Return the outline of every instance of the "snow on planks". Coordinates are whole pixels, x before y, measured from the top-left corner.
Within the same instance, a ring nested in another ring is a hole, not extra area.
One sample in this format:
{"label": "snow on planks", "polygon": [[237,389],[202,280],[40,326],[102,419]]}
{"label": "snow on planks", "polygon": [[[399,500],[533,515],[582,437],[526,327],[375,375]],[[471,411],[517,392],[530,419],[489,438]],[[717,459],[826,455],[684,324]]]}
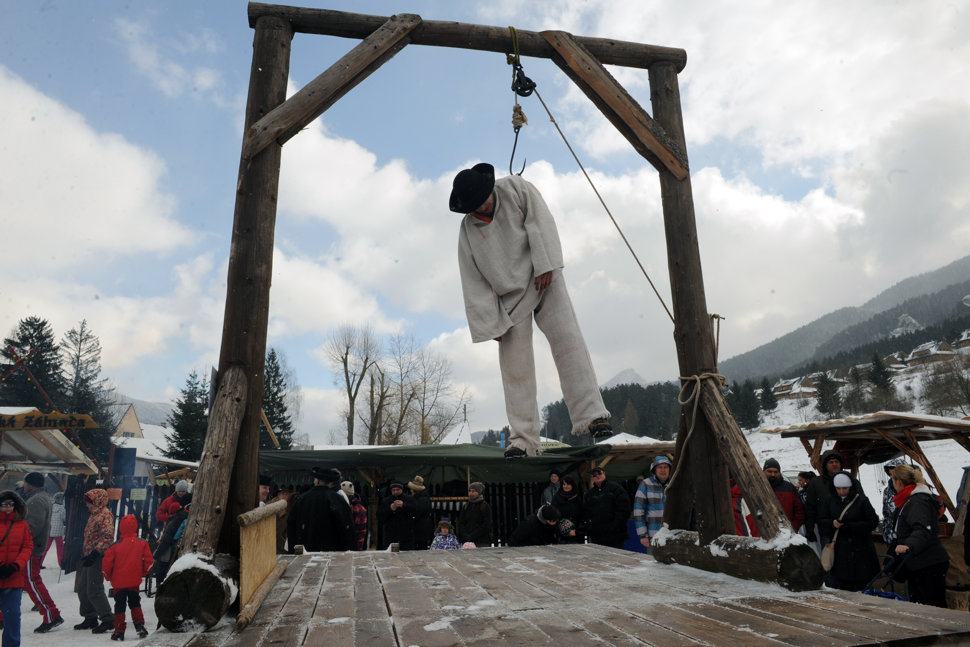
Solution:
{"label": "snow on planks", "polygon": [[833,591],[793,593],[779,587],[686,568],[659,564],[648,556],[596,546],[571,545],[444,552],[405,552],[325,553],[283,558],[291,563],[248,629],[234,634],[228,622],[203,635],[156,633],[141,643],[144,647],[386,647],[552,646],[685,646],[876,645],[959,644],[961,637],[970,643],[970,614]]}

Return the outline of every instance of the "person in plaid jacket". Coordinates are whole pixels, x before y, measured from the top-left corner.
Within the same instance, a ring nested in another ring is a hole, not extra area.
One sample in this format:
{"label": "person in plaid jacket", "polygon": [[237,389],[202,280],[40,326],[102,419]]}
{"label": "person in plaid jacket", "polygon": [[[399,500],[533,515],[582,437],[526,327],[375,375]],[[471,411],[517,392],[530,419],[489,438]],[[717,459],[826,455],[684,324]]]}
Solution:
{"label": "person in plaid jacket", "polygon": [[665,490],[670,478],[672,465],[671,460],[665,455],[656,456],[651,465],[651,476],[643,480],[636,491],[634,502],[633,517],[636,531],[641,543],[645,548],[649,549],[651,545],[651,539],[661,530],[666,495]]}

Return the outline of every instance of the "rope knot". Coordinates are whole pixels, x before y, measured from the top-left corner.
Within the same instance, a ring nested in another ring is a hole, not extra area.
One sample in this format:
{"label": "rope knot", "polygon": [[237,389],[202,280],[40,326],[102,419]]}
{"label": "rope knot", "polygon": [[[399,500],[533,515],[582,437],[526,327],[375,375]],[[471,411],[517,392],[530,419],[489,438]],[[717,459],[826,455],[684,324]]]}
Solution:
{"label": "rope knot", "polygon": [[[700,374],[680,377],[683,384],[678,395],[678,401],[680,405],[685,406],[692,404],[691,423],[680,449],[680,453],[676,458],[676,466],[667,485],[668,489],[672,487],[681,471],[684,462],[682,458],[685,453],[696,423],[699,405],[702,381],[706,379],[715,380],[722,387],[727,383],[724,375],[714,372],[705,372]],[[684,396],[690,384],[694,384],[694,388],[686,398]]]}

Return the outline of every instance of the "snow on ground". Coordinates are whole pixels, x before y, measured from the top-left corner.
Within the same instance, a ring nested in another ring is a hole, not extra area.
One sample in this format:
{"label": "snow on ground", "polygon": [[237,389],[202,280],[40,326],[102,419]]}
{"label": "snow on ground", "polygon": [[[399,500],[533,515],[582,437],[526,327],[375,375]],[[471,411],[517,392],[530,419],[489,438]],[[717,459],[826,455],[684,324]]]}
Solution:
{"label": "snow on ground", "polygon": [[[45,561],[45,568],[42,572],[42,578],[65,620],[64,624],[47,634],[36,634],[32,632],[42,621],[39,613],[30,611],[32,603],[25,590],[22,599],[22,646],[27,647],[102,647],[118,644],[110,640],[110,632],[98,635],[92,634],[90,630],[82,631],[74,631],[72,626],[83,621],[78,610],[79,606],[77,596],[74,592],[75,572],[68,575],[59,572],[57,564],[55,547],[52,546]],[[142,594],[142,607],[146,621],[146,629],[153,632],[157,622],[154,610],[154,598],[147,598]],[[126,615],[127,628],[125,644],[137,644],[138,640],[130,621],[130,610]],[[109,598],[109,603],[113,613],[113,600]]]}

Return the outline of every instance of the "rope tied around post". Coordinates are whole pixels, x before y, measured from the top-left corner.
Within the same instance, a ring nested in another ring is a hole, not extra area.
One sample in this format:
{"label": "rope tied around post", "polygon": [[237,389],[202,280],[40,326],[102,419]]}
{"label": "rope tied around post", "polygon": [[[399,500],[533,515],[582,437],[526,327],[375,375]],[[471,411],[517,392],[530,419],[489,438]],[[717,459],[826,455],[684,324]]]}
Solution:
{"label": "rope tied around post", "polygon": [[[683,457],[696,425],[700,399],[700,391],[703,379],[715,379],[721,387],[727,382],[725,376],[715,372],[688,376],[681,376],[682,386],[678,396],[678,403],[682,406],[692,405],[691,422],[679,453],[674,471],[667,485],[668,489],[672,487],[681,471],[684,462]],[[693,384],[693,389],[686,398],[684,397],[688,387]]]}

